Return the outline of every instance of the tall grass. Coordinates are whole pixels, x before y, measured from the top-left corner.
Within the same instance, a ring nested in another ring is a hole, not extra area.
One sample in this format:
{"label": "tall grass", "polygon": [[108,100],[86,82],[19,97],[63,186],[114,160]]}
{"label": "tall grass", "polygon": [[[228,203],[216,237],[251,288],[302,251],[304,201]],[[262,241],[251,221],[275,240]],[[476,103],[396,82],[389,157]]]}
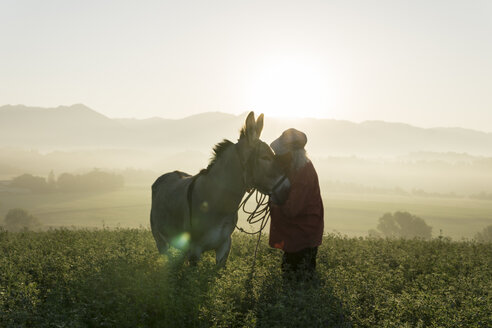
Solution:
{"label": "tall grass", "polygon": [[377,240],[330,235],[325,237],[318,256],[318,278],[311,282],[291,283],[283,280],[280,270],[280,252],[261,244],[253,276],[251,266],[255,239],[239,234],[234,235],[233,247],[226,267],[217,271],[212,253],[206,253],[196,268],[184,263],[179,252],[171,252],[168,257],[158,255],[150,231],[141,229],[100,230],[56,230],[41,232],[0,233],[0,326],[13,327],[259,327],[492,327],[492,245],[472,242],[455,242],[445,239],[425,240]]}

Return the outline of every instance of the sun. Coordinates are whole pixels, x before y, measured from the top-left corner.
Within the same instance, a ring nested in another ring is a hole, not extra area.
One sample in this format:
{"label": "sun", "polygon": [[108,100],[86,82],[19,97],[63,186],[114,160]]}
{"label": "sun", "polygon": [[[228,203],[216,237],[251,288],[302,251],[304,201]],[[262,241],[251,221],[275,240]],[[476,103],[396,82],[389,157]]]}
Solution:
{"label": "sun", "polygon": [[319,118],[331,116],[335,103],[334,89],[330,82],[330,77],[327,73],[325,68],[319,66],[307,59],[291,58],[281,58],[262,65],[256,74],[252,82],[251,93],[249,96],[249,102],[254,110],[270,116],[290,118],[307,117]]}

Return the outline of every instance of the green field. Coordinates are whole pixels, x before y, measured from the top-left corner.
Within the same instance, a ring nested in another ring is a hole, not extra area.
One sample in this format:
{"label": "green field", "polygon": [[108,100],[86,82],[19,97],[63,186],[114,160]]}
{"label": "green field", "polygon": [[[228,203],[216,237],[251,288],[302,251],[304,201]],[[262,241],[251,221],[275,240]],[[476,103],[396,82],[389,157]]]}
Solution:
{"label": "green field", "polygon": [[150,186],[144,187],[127,187],[116,191],[96,193],[92,192],[50,193],[6,193],[0,194],[0,215],[5,215],[9,208],[19,207],[27,210],[40,219],[45,226],[54,227],[68,226],[83,227],[97,227],[101,228],[105,225],[112,227],[120,226],[125,227],[149,226],[150,200]]}
{"label": "green field", "polygon": [[[367,236],[367,231],[376,227],[378,220],[385,212],[406,211],[421,217],[432,227],[434,236],[439,236],[441,228],[443,235],[454,239],[471,238],[485,227],[492,224],[492,201],[463,198],[452,199],[408,196],[367,194],[347,194],[325,193],[323,197],[325,209],[325,233],[336,231],[351,236]],[[149,227],[150,186],[130,186],[117,191],[102,193],[0,193],[0,218],[4,216],[9,209],[17,207],[24,208],[39,218],[46,227],[74,226],[79,227],[118,227]],[[245,223],[245,215],[240,215],[240,227],[251,229]]]}
{"label": "green field", "polygon": [[323,199],[325,210],[325,224],[328,229],[332,229],[348,235],[366,235],[368,230],[373,228],[377,225],[378,219],[384,212],[406,211],[423,218],[433,229],[433,235],[438,237],[441,229],[443,235],[454,239],[471,238],[485,227],[492,224],[492,201],[477,200],[465,198],[452,199],[393,195],[365,195],[343,194],[326,194]]}
{"label": "green field", "polygon": [[235,234],[231,253],[226,268],[217,270],[211,253],[206,253],[196,268],[183,263],[179,252],[172,252],[168,257],[158,255],[150,231],[143,229],[99,230],[53,230],[45,232],[0,233],[0,327],[492,327],[492,244],[480,244],[473,242],[453,242],[445,238],[428,241],[350,238],[333,235],[325,236],[318,254],[317,277],[314,281],[293,283],[283,279],[280,270],[280,251],[261,245],[253,275],[251,263],[256,238]]}

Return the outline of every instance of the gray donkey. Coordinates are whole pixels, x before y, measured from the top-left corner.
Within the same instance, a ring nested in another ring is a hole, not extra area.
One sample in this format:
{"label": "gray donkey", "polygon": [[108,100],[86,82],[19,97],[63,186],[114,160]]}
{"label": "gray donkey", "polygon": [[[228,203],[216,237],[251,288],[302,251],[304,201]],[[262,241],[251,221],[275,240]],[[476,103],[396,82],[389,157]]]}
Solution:
{"label": "gray donkey", "polygon": [[152,203],[150,219],[152,232],[160,253],[165,253],[170,245],[186,251],[187,257],[191,264],[196,264],[204,251],[215,250],[217,266],[223,266],[226,262],[231,246],[231,235],[235,228],[238,218],[237,209],[247,189],[255,188],[264,193],[269,193],[280,177],[275,162],[274,153],[268,145],[259,139],[263,126],[263,113],[255,120],[254,113],[250,112],[242,129],[237,144],[225,139],[214,147],[214,156],[207,168],[194,176],[178,171],[167,173],[158,178],[152,186]]}

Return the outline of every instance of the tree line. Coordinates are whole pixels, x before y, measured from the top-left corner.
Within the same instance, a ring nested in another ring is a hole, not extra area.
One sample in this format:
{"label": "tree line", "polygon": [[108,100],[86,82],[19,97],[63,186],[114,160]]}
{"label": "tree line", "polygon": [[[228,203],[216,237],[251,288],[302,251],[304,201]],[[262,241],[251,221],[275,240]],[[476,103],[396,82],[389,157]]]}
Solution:
{"label": "tree line", "polygon": [[23,174],[12,179],[9,185],[13,188],[27,189],[34,192],[47,192],[54,191],[71,192],[94,191],[108,191],[117,189],[123,187],[124,183],[124,179],[122,175],[106,172],[96,169],[92,170],[92,171],[82,174],[63,173],[56,178],[52,170],[46,180],[46,178],[29,174]]}

